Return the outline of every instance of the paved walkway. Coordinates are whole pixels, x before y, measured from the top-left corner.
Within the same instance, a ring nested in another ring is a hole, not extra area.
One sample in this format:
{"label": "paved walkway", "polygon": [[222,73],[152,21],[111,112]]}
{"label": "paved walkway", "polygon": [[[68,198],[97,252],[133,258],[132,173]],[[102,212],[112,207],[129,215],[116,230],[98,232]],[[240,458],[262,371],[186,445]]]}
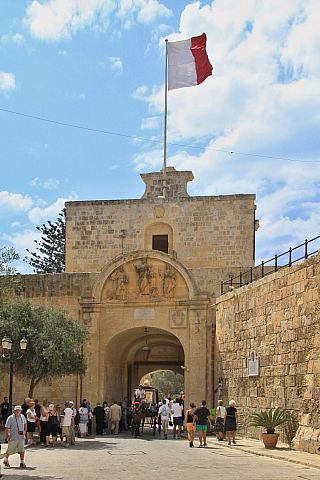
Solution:
{"label": "paved walkway", "polygon": [[[185,436],[179,440],[173,440],[170,434],[167,441],[157,434],[154,438],[150,431],[146,431],[144,438],[134,439],[129,432],[121,433],[117,436],[93,436],[86,439],[76,439],[76,445],[69,448],[62,448],[58,442],[57,446],[45,448],[39,445],[28,447],[26,453],[27,469],[19,469],[19,455],[10,456],[11,469],[0,467],[5,479],[18,480],[98,480],[102,479],[123,480],[139,479],[154,480],[179,480],[183,478],[187,480],[203,480],[215,478],[222,478],[226,480],[258,479],[269,480],[315,480],[320,478],[320,456],[295,452],[283,446],[271,451],[266,450],[261,442],[243,439],[237,439],[237,445],[228,446],[226,442],[218,442],[215,438],[209,437],[208,448],[197,449],[198,441],[195,442],[195,448],[191,449]],[[2,454],[7,446],[3,445]]]}
{"label": "paved walkway", "polygon": [[[228,446],[227,441],[219,442],[219,446],[225,447],[229,449],[232,448],[256,455],[285,461],[306,466],[311,466],[320,470],[320,454],[312,454],[303,452],[299,452],[290,448],[287,444],[282,444],[278,442],[276,449],[266,449],[262,441],[248,439],[242,438],[238,438],[236,446]],[[217,446],[216,439],[210,438],[208,442],[211,445]],[[320,471],[319,473],[319,479],[320,477]]]}

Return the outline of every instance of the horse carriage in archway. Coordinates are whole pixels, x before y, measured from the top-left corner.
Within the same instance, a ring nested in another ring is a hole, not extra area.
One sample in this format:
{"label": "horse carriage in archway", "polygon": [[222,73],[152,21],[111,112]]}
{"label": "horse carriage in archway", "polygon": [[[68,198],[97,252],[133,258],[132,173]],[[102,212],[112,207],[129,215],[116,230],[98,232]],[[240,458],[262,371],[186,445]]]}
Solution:
{"label": "horse carriage in archway", "polygon": [[146,398],[140,401],[136,401],[136,399],[134,399],[132,414],[132,420],[131,433],[136,436],[139,434],[143,435],[143,431],[145,426],[151,427],[153,431],[153,435],[155,435],[157,424],[158,407],[159,401],[159,396],[158,389],[154,388],[150,386],[144,386],[143,389],[145,390]]}

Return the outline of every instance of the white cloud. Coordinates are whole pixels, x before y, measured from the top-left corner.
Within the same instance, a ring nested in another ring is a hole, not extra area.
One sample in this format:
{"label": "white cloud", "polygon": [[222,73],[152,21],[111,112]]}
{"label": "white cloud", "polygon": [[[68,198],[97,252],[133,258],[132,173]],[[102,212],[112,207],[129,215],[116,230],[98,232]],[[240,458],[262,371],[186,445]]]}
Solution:
{"label": "white cloud", "polygon": [[3,35],[0,40],[4,43],[14,43],[18,46],[20,46],[24,43],[25,39],[24,36],[18,33],[14,35],[10,34]]}
{"label": "white cloud", "polygon": [[163,150],[157,149],[159,150],[154,150],[152,151],[134,155],[133,162],[135,165],[135,171],[141,171],[144,169],[148,169],[150,168],[158,170],[163,163]]}
{"label": "white cloud", "polygon": [[121,19],[123,28],[129,28],[133,23],[138,22],[146,24],[156,22],[159,17],[168,16],[172,15],[172,11],[156,0],[48,0],[44,1],[33,0],[28,6],[26,10],[26,15],[23,19],[23,23],[30,31],[33,36],[40,39],[58,41],[62,39],[68,40],[79,31],[88,28],[96,35],[104,31],[108,28],[112,14],[116,13],[117,17]]}
{"label": "white cloud", "polygon": [[8,91],[16,88],[15,76],[12,73],[0,72],[0,90]]}
{"label": "white cloud", "polygon": [[59,184],[59,180],[55,179],[56,178],[51,178],[46,181],[42,181],[39,177],[37,177],[32,180],[29,183],[31,186],[40,187],[45,189],[52,190],[57,188]]}
{"label": "white cloud", "polygon": [[142,120],[141,129],[158,129],[160,125],[161,119],[159,116],[154,116],[156,117],[151,117],[145,118]]}
{"label": "white cloud", "polygon": [[6,215],[11,212],[19,213],[28,211],[33,205],[34,201],[27,195],[24,196],[20,194],[10,193],[7,191],[0,191],[0,217],[8,216]]}
{"label": "white cloud", "polygon": [[10,225],[10,227],[14,228],[20,225],[20,222],[16,221],[17,222],[12,222]]}
{"label": "white cloud", "polygon": [[110,61],[111,69],[118,75],[122,75],[123,71],[123,67],[121,59],[118,57],[108,57],[109,63]]}
{"label": "white cloud", "polygon": [[29,219],[32,223],[37,225],[42,221],[46,221],[52,218],[57,218],[59,212],[61,212],[65,205],[66,200],[67,201],[75,200],[79,197],[73,192],[69,198],[59,198],[51,205],[44,208],[36,207],[28,212]]}
{"label": "white cloud", "polygon": [[[193,170],[196,179],[188,186],[191,195],[210,195],[248,193],[257,193],[257,215],[261,226],[257,233],[257,253],[261,260],[320,233],[320,163],[307,163],[306,161],[320,161],[319,149],[320,97],[320,64],[318,60],[320,48],[320,12],[318,0],[265,0],[258,2],[254,0],[216,0],[210,5],[203,5],[199,2],[187,5],[181,15],[179,32],[168,36],[169,41],[183,40],[206,32],[208,56],[215,69],[212,76],[199,86],[168,92],[168,165],[174,165],[177,170]],[[164,86],[156,86],[151,89],[143,85],[132,93],[133,98],[147,103],[149,112],[156,117],[164,112]],[[149,170],[158,165],[161,169],[160,152],[156,146],[154,152],[141,141],[141,153],[133,157],[135,168]],[[221,151],[241,152],[256,155],[297,159],[306,163],[276,160],[257,156],[229,154]],[[204,150],[171,147],[170,143],[191,144]],[[164,51],[164,37],[159,43],[162,56]]]}
{"label": "white cloud", "polygon": [[34,230],[24,230],[23,233],[19,233],[11,235],[4,234],[1,239],[14,244],[16,251],[23,251],[23,254],[19,256],[23,258],[23,257],[27,252],[24,250],[31,247],[33,250],[35,247],[34,240],[40,240],[41,236],[41,232]]}
{"label": "white cloud", "polygon": [[67,55],[67,52],[64,50],[59,50],[58,53],[58,55],[63,55],[63,56]]}
{"label": "white cloud", "polygon": [[137,17],[139,22],[144,23],[150,23],[155,21],[159,17],[168,17],[172,15],[172,11],[166,7],[162,4],[155,0],[150,0],[146,2],[142,2],[142,7]]}

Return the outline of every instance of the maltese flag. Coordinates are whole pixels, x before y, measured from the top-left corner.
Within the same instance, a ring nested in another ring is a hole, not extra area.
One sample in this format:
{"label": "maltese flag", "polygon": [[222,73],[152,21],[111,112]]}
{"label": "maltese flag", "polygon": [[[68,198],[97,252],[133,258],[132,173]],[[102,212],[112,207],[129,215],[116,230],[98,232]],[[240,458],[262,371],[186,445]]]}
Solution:
{"label": "maltese flag", "polygon": [[208,76],[212,75],[213,68],[209,61],[206,49],[206,34],[204,33],[200,36],[191,38],[187,40],[174,42],[168,42],[167,46],[168,64],[168,90],[170,90],[198,85],[202,83]]}

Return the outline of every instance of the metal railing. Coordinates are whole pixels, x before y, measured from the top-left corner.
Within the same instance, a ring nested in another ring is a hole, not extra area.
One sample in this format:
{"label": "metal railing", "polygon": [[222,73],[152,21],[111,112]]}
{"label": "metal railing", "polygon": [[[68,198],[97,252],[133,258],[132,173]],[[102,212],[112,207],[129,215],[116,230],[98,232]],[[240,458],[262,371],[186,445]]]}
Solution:
{"label": "metal railing", "polygon": [[[256,280],[272,273],[276,272],[285,267],[290,266],[298,262],[318,253],[318,249],[311,252],[307,250],[309,244],[319,239],[320,235],[310,240],[305,239],[305,242],[293,248],[290,247],[289,250],[266,261],[262,261],[258,266],[252,267],[248,270],[244,272],[240,272],[239,276],[231,277],[226,281],[221,283],[221,295],[226,293],[235,288],[238,288],[251,283]],[[285,261],[287,257],[287,263]],[[272,265],[267,265],[273,263]]]}

